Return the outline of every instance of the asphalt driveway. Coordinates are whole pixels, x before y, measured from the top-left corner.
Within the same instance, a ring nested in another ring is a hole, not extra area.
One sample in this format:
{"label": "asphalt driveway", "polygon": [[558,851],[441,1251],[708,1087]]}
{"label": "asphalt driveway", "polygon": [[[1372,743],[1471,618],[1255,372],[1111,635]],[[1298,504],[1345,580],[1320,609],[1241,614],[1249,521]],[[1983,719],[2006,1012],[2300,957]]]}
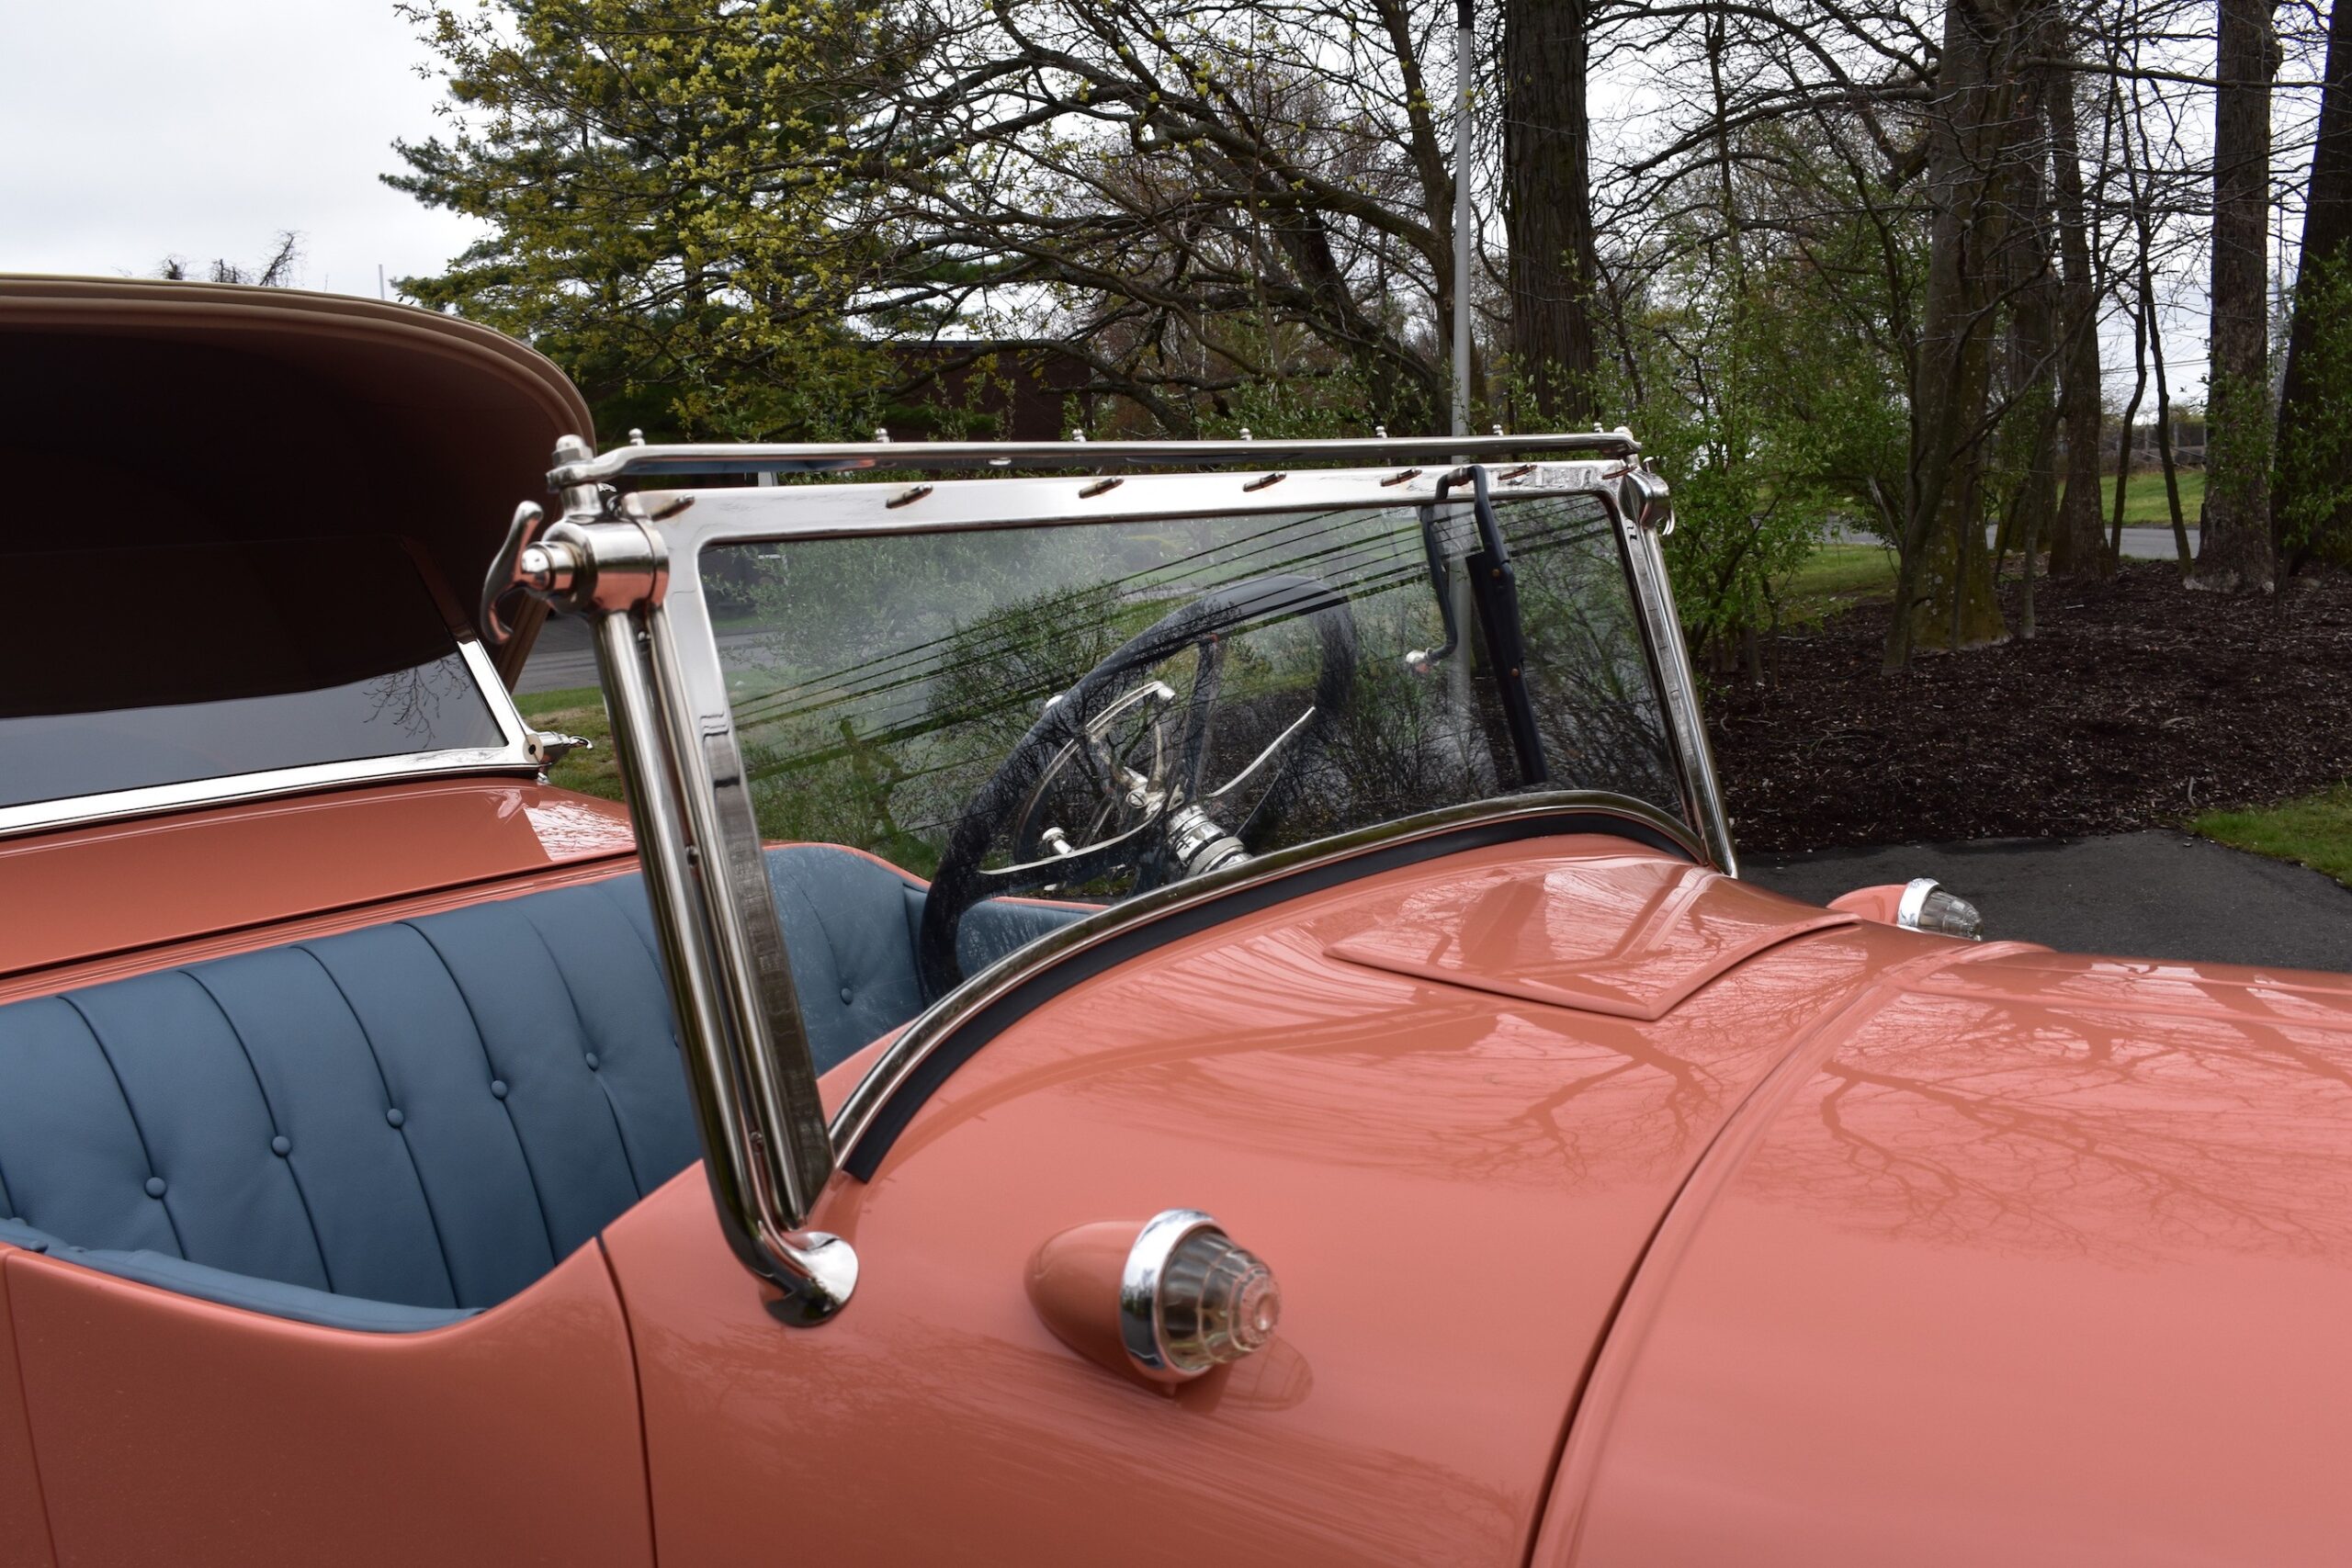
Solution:
{"label": "asphalt driveway", "polygon": [[2352,891],[2319,874],[2166,830],[2075,840],[1997,840],[1844,850],[1743,858],[1743,874],[1768,887],[1819,904],[1858,886],[1931,875],[1981,908],[1988,938],[2030,941],[2064,950],[2149,958],[2207,961],[2352,972]]}

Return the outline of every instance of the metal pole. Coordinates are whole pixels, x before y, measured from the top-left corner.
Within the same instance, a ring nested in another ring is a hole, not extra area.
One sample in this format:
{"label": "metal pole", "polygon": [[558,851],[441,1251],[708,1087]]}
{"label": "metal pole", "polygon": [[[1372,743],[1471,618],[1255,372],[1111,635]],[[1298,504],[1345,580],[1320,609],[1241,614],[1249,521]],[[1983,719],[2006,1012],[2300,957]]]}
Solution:
{"label": "metal pole", "polygon": [[[1472,207],[1471,108],[1475,0],[1457,0],[1456,66],[1457,86],[1454,124],[1453,286],[1452,321],[1453,374],[1451,434],[1456,437],[1468,437],[1471,350],[1471,243]],[[1476,752],[1471,744],[1470,649],[1465,645],[1447,664],[1445,671],[1448,699],[1466,763]],[[1455,626],[1466,627],[1471,624],[1472,606],[1466,570],[1454,571],[1450,585]],[[1468,462],[1467,455],[1457,455],[1456,463]]]}
{"label": "metal pole", "polygon": [[1452,433],[1458,437],[1469,434],[1469,395],[1471,352],[1471,103],[1475,13],[1475,0],[1457,0],[1456,72],[1457,96],[1454,122],[1454,172]]}

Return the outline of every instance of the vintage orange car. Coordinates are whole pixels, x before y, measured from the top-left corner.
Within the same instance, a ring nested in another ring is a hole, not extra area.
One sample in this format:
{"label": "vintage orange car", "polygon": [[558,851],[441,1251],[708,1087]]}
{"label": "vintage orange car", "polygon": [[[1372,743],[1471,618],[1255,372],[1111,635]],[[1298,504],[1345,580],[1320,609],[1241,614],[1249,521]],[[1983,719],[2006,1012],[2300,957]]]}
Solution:
{"label": "vintage orange car", "polygon": [[[1740,880],[1661,559],[1671,499],[1626,432],[1434,441],[622,446],[597,455],[579,393],[532,351],[464,322],[372,302],[184,283],[0,279],[6,448],[18,475],[0,781],[0,1563],[1720,1563],[2335,1562],[2352,1532],[2352,983],[2342,976],[2068,955],[1973,936],[1973,911],[1926,884],[1805,907]],[[548,610],[586,621],[629,806],[558,791],[508,690]]]}

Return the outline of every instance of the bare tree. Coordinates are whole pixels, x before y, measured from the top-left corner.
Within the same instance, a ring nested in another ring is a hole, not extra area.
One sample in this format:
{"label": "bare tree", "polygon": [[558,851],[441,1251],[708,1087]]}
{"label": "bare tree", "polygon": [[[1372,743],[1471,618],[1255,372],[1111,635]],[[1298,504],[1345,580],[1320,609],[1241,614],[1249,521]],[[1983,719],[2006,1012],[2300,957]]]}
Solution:
{"label": "bare tree", "polygon": [[1983,543],[1982,451],[1988,408],[1995,310],[2000,302],[2001,253],[2010,238],[2005,175],[2016,152],[2030,18],[2017,5],[1952,0],[1946,9],[1935,113],[1928,118],[1927,177],[1933,217],[1915,407],[1912,491],[1898,578],[1897,609],[1885,653],[1885,668],[1901,669],[1916,646],[1968,649],[2006,636]]}
{"label": "bare tree", "polygon": [[1343,387],[1333,413],[1354,424],[1430,425],[1446,403],[1447,325],[1454,289],[1451,226],[1453,174],[1442,105],[1454,85],[1424,72],[1453,22],[1452,7],[1412,0],[1231,0],[1182,10],[1153,0],[935,0],[919,28],[929,69],[875,116],[867,143],[889,195],[863,219],[893,245],[876,309],[944,312],[989,340],[1061,354],[1088,367],[1090,389],[1127,398],[1164,428],[1188,430],[1256,388],[1330,382]]}
{"label": "bare tree", "polygon": [[1600,268],[1594,236],[1589,180],[1590,149],[1587,103],[1588,0],[1503,0],[1501,141],[1510,289],[1509,344],[1536,422],[1559,425],[1580,423],[1591,416],[1595,348],[1592,307]]}
{"label": "bare tree", "polygon": [[[2064,488],[2052,540],[2051,569],[2055,576],[2101,575],[2110,567],[2101,542],[2099,512],[2102,408],[2098,322],[2099,286],[2094,271],[2076,111],[2077,73],[2060,65],[2043,104],[2051,134],[2053,178],[2064,265],[2061,303],[2063,339],[2061,384],[2065,451]],[[2045,36],[2063,58],[2072,55],[2057,6],[2046,12]]]}
{"label": "bare tree", "polygon": [[[200,271],[205,281],[269,288],[292,287],[301,255],[302,234],[290,230],[278,232],[272,254],[258,265],[245,266],[217,257]],[[185,281],[196,276],[186,258],[174,254],[159,264],[155,276],[165,280]]]}

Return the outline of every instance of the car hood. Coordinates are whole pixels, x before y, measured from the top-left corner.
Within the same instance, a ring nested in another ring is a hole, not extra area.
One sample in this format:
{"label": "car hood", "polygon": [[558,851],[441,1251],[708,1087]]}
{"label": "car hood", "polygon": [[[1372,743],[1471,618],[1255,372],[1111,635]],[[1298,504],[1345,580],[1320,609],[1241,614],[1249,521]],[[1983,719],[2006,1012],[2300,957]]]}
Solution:
{"label": "car hood", "polygon": [[2352,988],[2345,976],[1997,951],[1930,969],[1894,969],[1758,1090],[1713,1143],[1659,1229],[1583,1403],[1537,1562],[2266,1562],[2337,1559],[2352,1525],[2339,1472],[2352,1438]]}
{"label": "car hood", "polygon": [[[73,504],[17,531],[9,549],[51,549],[103,528],[110,543],[136,543],[143,529],[160,540],[386,533],[414,539],[438,572],[453,623],[470,627],[480,589],[517,500],[540,494],[556,438],[594,435],[585,401],[561,371],[526,345],[476,324],[407,306],[288,289],[160,280],[0,276],[0,352],[10,370],[0,385],[0,452],[18,472],[73,481]],[[535,610],[498,657],[511,682],[538,623]]]}
{"label": "car hood", "polygon": [[[864,1180],[836,1179],[810,1224],[854,1240],[864,1266],[855,1303],[821,1332],[850,1401],[786,1385],[730,1390],[729,1413],[791,1408],[842,1535],[811,1538],[813,1556],[870,1556],[914,1552],[887,1502],[893,1474],[955,1471],[980,1529],[1016,1528],[998,1511],[1042,1454],[1068,1452],[1066,1382],[1114,1376],[1073,1359],[1032,1307],[1021,1286],[1039,1246],[1070,1227],[1186,1207],[1207,1211],[1274,1269],[1284,1296],[1282,1333],[1271,1350],[1177,1396],[1196,1418],[1170,1424],[1150,1396],[1117,1400],[1088,1422],[1090,1464],[1150,1466],[1149,1483],[1102,1480],[1103,1494],[1144,1501],[1125,1528],[1172,1556],[1204,1526],[1196,1499],[1215,1495],[1214,1530],[1271,1562],[1517,1562],[1525,1551],[1582,1377],[1660,1215],[1718,1131],[1807,1032],[1903,956],[1975,950],[1809,908],[1611,836],[1566,835],[1470,849],[1371,873],[1174,939],[1035,1003],[944,1077]],[[679,1294],[680,1323],[724,1291],[666,1253],[644,1273]],[[617,1248],[666,1223],[660,1208],[616,1225]],[[1063,1540],[1042,1550],[1078,1559],[1100,1553]]]}
{"label": "car hood", "polygon": [[[978,1518],[1025,1474],[970,1455],[1061,1452],[1068,1438],[1038,1388],[1105,1374],[1057,1344],[1016,1285],[1038,1247],[1070,1227],[1193,1206],[1270,1262],[1285,1301],[1276,1345],[1216,1386],[1186,1391],[1193,1421],[1157,1420],[1149,1399],[1088,1417],[1088,1462],[1152,1466],[1153,1486],[1103,1479],[1105,1492],[1177,1499],[1214,1485],[1221,1535],[1286,1561],[1541,1562],[2312,1561],[2352,1533],[2352,1509],[2333,1472],[2352,1443],[2352,981],[1978,945],[1825,915],[1615,840],[1519,841],[1379,872],[1172,941],[1038,1001],[945,1077],[865,1180],[828,1189],[812,1223],[853,1239],[867,1269],[828,1348],[860,1393],[833,1403],[780,1378],[775,1388],[725,1392],[755,1411],[789,1407],[843,1519],[870,1531],[894,1463],[940,1473],[945,1454]],[[667,1253],[645,1273],[676,1279],[680,1321],[719,1292]],[[1182,1501],[1133,1523],[1141,1540],[1188,1540]],[[921,1428],[937,1464],[892,1449]]]}

